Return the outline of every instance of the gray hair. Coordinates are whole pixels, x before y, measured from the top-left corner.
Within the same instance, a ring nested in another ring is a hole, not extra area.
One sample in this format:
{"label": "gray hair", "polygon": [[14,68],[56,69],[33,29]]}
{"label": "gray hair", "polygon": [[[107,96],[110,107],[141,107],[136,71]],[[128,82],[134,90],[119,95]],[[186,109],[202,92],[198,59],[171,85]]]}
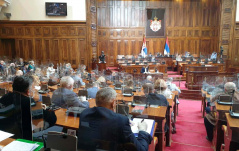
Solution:
{"label": "gray hair", "polygon": [[69,76],[65,76],[61,78],[60,83],[61,87],[65,88],[69,88],[69,87],[73,86],[74,82],[73,78]]}
{"label": "gray hair", "polygon": [[105,87],[107,88],[103,88],[98,91],[96,95],[96,105],[99,106],[104,106],[104,105],[109,103],[113,101],[112,100],[116,98],[117,94],[115,90],[109,87]]}
{"label": "gray hair", "polygon": [[147,78],[148,81],[151,81],[152,80],[152,76],[148,75]]}
{"label": "gray hair", "polygon": [[228,93],[232,93],[234,89],[235,90],[236,90],[236,86],[235,83],[231,82],[227,82],[224,86],[225,91]]}

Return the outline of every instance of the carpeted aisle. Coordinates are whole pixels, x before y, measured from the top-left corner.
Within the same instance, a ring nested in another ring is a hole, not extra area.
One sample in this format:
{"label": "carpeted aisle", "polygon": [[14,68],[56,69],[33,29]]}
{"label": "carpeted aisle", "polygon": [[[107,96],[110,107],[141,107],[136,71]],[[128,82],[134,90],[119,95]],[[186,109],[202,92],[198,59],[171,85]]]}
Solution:
{"label": "carpeted aisle", "polygon": [[200,110],[201,103],[200,101],[184,100],[180,100],[179,109],[179,114],[177,117],[176,127],[177,129],[177,133],[172,135],[172,142],[171,147],[166,147],[165,150],[168,151],[213,151],[211,142],[207,141],[206,138],[206,132]]}

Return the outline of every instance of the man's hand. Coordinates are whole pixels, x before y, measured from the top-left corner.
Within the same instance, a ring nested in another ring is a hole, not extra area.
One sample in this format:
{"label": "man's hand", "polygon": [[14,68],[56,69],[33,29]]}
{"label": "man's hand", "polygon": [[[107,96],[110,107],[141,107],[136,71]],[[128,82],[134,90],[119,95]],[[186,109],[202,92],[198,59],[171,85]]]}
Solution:
{"label": "man's hand", "polygon": [[147,129],[147,124],[144,120],[143,122],[139,122],[138,125],[139,132],[140,131],[146,131]]}

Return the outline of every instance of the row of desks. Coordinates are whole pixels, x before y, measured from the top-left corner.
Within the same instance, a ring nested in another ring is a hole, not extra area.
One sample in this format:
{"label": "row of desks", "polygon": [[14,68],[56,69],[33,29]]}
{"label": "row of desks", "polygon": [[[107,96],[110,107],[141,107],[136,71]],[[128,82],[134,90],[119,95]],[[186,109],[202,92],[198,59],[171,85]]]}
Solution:
{"label": "row of desks", "polygon": [[[174,91],[172,99],[167,99],[169,103],[169,107],[159,107],[157,108],[149,107],[144,110],[143,115],[148,115],[146,116],[150,119],[154,119],[157,123],[156,131],[155,135],[158,139],[158,144],[156,148],[156,150],[158,150],[163,151],[166,143],[166,147],[167,146],[171,146],[171,129],[172,131],[171,122],[171,114],[172,110],[174,110],[175,116],[175,122],[176,120],[177,111],[176,106],[176,99],[178,95],[178,91]],[[74,129],[78,129],[79,127],[79,117],[69,116],[66,115],[66,109],[60,109],[55,111],[56,117],[57,115],[57,120],[56,125],[58,125],[67,128]],[[122,100],[129,103],[133,101],[133,97],[124,97],[121,92],[121,90],[116,90],[117,94],[117,99]],[[167,133],[166,134],[166,142],[165,141],[164,143],[165,138],[165,134],[164,129],[165,123],[166,121],[169,125],[169,129]],[[42,120],[40,119],[39,119],[37,120],[33,120],[33,125],[35,125],[37,129]],[[89,101],[90,107],[94,107],[96,106],[95,99],[90,99]],[[37,105],[34,107],[32,107],[32,110],[36,110],[41,108],[41,102],[37,102]],[[141,92],[134,92],[134,95],[143,95],[143,91],[141,89]],[[49,85],[49,89],[53,91],[57,89],[57,86],[50,87]],[[5,86],[9,91],[11,87],[9,83],[3,86]],[[48,95],[51,97],[53,93],[49,92],[48,94],[44,94],[44,95]],[[72,90],[76,93],[78,93],[79,89]],[[114,87],[111,83],[109,86],[113,88]],[[133,109],[130,105],[130,111]],[[165,120],[165,116],[166,114],[167,118]],[[84,88],[79,88],[82,89]]]}
{"label": "row of desks", "polygon": [[[221,149],[222,144],[225,144],[225,146],[228,150],[229,151],[239,149],[239,145],[238,148],[234,148],[232,147],[237,147],[229,144],[239,144],[239,119],[235,118],[232,118],[229,114],[230,106],[228,105],[221,105],[216,102],[215,105],[217,111],[216,120],[217,121],[215,127],[214,131],[213,144],[215,148],[216,151],[220,151]],[[202,114],[204,118],[205,113],[205,109],[207,101],[208,98],[209,100],[211,96],[205,91],[201,90],[202,94]],[[227,133],[224,135],[222,127],[223,125],[227,125]]]}

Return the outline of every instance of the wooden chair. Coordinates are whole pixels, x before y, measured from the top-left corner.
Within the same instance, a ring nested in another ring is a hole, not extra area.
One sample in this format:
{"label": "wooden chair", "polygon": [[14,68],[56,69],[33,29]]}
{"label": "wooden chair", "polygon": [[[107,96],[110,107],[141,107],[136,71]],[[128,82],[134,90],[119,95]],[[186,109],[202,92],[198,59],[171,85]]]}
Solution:
{"label": "wooden chair", "polygon": [[50,149],[54,149],[64,151],[77,151],[77,144],[78,140],[76,136],[68,135],[64,133],[58,132],[48,132],[47,136],[46,147],[46,148]]}

